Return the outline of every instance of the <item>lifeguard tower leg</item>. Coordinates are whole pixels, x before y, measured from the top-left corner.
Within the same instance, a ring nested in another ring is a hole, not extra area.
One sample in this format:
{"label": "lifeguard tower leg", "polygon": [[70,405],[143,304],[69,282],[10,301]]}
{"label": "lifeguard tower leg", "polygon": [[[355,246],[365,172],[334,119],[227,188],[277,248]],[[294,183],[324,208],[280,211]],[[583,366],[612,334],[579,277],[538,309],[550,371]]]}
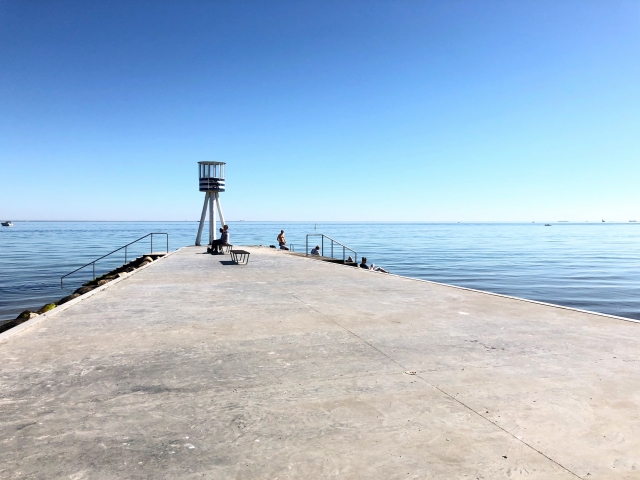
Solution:
{"label": "lifeguard tower leg", "polygon": [[219,192],[215,192],[216,201],[221,223],[224,226],[226,224],[221,207],[219,196]]}
{"label": "lifeguard tower leg", "polygon": [[216,222],[214,206],[214,195],[210,193],[209,196],[209,244],[215,239],[215,222]]}
{"label": "lifeguard tower leg", "polygon": [[207,209],[209,198],[209,193],[206,193],[202,212],[199,227],[197,236],[195,244],[196,246],[200,246],[201,244],[201,237],[205,220],[206,218]]}

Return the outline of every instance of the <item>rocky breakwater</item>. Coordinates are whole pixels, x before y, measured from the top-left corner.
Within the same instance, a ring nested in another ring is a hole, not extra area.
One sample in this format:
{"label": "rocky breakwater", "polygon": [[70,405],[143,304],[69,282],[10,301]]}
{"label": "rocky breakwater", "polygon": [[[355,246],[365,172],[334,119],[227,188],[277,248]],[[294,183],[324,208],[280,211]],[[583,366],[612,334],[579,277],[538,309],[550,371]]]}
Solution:
{"label": "rocky breakwater", "polygon": [[13,320],[8,321],[0,325],[0,333],[10,329],[64,304],[116,279],[134,271],[139,268],[143,267],[165,255],[163,254],[150,254],[138,258],[84,284],[73,293],[63,298],[56,302],[46,304],[36,311],[29,310],[25,310],[21,313]]}

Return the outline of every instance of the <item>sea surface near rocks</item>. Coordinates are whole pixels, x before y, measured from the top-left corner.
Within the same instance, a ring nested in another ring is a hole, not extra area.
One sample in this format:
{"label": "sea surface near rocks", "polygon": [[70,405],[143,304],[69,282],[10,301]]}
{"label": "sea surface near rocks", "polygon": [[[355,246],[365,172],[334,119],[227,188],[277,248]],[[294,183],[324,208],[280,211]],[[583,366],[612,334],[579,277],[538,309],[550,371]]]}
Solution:
{"label": "sea surface near rocks", "polygon": [[[296,251],[304,251],[307,233],[324,233],[350,247],[392,273],[637,319],[640,319],[640,223],[554,223],[549,228],[540,223],[519,224],[511,223],[387,223],[229,222],[232,243],[238,245],[274,245],[280,229],[285,229],[287,239]],[[0,322],[15,318],[24,309],[36,310],[45,304],[63,298],[93,276],[89,267],[65,280],[64,288],[60,288],[60,276],[150,232],[165,232],[169,234],[169,250],[194,244],[198,222],[14,222],[15,227],[0,227]],[[124,263],[124,251],[96,263],[96,276],[105,273]],[[148,253],[151,246],[148,239],[128,249],[128,259]],[[166,249],[165,236],[154,236],[153,250],[160,253]],[[334,245],[334,256],[342,256],[342,248]],[[330,253],[330,242],[324,240],[325,255]],[[316,238],[310,238],[309,247],[321,242]]]}

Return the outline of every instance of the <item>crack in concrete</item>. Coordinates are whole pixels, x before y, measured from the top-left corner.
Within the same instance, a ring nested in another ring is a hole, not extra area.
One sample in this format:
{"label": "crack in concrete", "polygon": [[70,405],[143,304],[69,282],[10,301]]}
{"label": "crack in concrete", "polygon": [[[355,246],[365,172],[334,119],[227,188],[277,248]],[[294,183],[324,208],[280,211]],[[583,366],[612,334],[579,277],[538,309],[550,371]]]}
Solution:
{"label": "crack in concrete", "polygon": [[[582,479],[579,475],[544,453],[507,430],[498,424],[474,409],[440,387],[430,382],[419,374],[414,375],[431,387],[440,392],[452,400],[475,414],[499,429],[514,439],[545,458],[575,477]],[[404,373],[408,368],[395,359],[391,357],[380,349],[344,326],[328,315],[321,312],[298,297],[294,294],[290,292],[291,296],[321,316],[333,323],[358,339],[400,367]]]}

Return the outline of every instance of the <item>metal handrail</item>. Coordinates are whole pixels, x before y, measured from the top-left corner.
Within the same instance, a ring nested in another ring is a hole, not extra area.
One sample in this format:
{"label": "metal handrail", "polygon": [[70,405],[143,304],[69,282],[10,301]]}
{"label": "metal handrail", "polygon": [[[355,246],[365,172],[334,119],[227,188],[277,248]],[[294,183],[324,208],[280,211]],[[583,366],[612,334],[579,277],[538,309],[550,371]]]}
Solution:
{"label": "metal handrail", "polygon": [[346,259],[346,251],[349,251],[353,253],[355,258],[354,259],[357,264],[358,260],[358,255],[356,251],[350,248],[326,235],[322,234],[306,234],[306,255],[309,256],[309,236],[314,237],[321,236],[321,256],[325,257],[324,252],[324,239],[326,238],[331,241],[331,257],[329,258],[334,258],[334,243],[342,247],[343,255],[343,261],[347,260]]}
{"label": "metal handrail", "polygon": [[95,263],[100,260],[125,248],[125,257],[124,264],[128,263],[127,262],[127,248],[131,245],[140,241],[150,236],[150,253],[153,253],[153,235],[166,235],[166,254],[169,250],[168,233],[157,232],[153,232],[148,234],[133,241],[107,254],[92,261],[61,277],[61,288],[63,288],[63,279],[90,265],[94,266],[93,267],[93,279],[96,279],[95,272]]}

